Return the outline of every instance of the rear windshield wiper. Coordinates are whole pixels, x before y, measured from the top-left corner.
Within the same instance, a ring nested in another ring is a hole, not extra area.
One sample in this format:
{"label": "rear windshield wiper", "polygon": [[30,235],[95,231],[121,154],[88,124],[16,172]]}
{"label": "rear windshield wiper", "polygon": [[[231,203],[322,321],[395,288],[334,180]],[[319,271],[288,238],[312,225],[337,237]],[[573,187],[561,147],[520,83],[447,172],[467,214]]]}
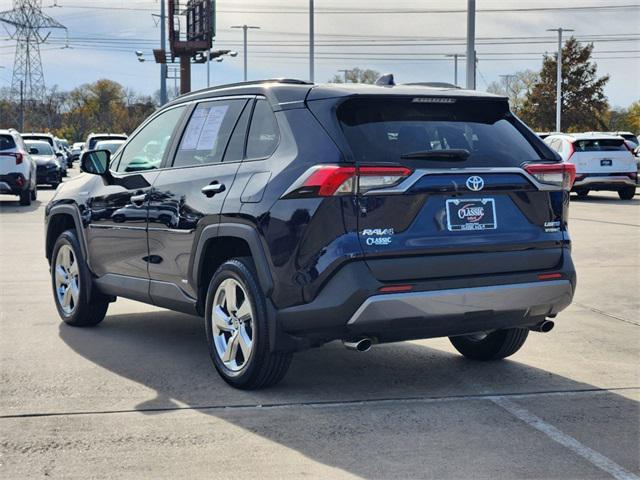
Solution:
{"label": "rear windshield wiper", "polygon": [[452,161],[464,161],[471,155],[468,149],[447,149],[445,150],[431,150],[410,152],[402,154],[399,158],[406,159],[442,159]]}

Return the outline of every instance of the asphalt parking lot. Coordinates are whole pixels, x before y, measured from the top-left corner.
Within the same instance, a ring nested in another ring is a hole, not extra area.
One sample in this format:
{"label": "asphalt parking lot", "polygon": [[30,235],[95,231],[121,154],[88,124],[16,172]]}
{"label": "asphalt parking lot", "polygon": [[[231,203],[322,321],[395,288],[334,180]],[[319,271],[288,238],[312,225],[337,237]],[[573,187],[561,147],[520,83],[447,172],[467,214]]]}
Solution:
{"label": "asphalt parking lot", "polygon": [[106,320],[96,329],[69,328],[60,322],[51,295],[48,268],[43,251],[43,213],[52,190],[42,190],[31,207],[19,207],[15,197],[0,196],[0,478],[355,478],[576,478],[636,479],[640,474],[640,195],[631,201],[620,201],[615,193],[598,193],[571,203],[571,227],[579,286],[573,305],[560,316],[550,334],[532,334],[522,350],[504,362],[478,364],[461,358],[445,338],[378,346],[364,354],[345,350],[338,342],[297,355],[285,380],[274,388],[257,392],[235,391],[225,384],[210,365],[200,319],[121,299],[111,306]]}

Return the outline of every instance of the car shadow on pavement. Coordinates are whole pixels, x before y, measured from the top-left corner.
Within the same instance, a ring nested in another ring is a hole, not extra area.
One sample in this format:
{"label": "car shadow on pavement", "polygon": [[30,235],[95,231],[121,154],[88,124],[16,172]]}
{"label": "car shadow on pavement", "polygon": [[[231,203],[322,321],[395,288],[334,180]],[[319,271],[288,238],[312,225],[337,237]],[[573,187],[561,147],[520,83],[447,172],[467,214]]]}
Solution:
{"label": "car shadow on pavement", "polygon": [[576,195],[571,195],[570,200],[572,202],[588,204],[601,205],[640,205],[640,195],[636,194],[636,196],[631,200],[623,200],[618,198],[617,194],[612,194],[613,196],[602,196],[590,195],[585,198],[581,198]]}
{"label": "car shadow on pavement", "polygon": [[39,200],[32,201],[30,206],[22,206],[19,202],[18,197],[13,198],[7,196],[0,199],[0,213],[27,213],[35,211],[40,207],[42,202]]}
{"label": "car shadow on pavement", "polygon": [[[424,411],[409,402],[390,413],[378,404],[362,404],[357,402],[370,400],[448,398],[454,401],[472,400],[484,395],[583,390],[595,387],[512,360],[484,363],[469,361],[454,353],[409,342],[376,346],[366,354],[349,351],[337,342],[296,354],[288,374],[279,385],[262,391],[242,391],[231,388],[218,376],[209,359],[202,319],[172,312],[155,312],[109,316],[97,328],[74,328],[61,323],[59,330],[60,338],[76,352],[102,368],[154,390],[155,396],[135,406],[136,410],[152,416],[165,409],[191,407],[298,452],[310,459],[366,478],[394,476],[394,468],[402,464],[404,475],[424,477],[426,466],[419,460],[408,466],[396,448],[395,456],[379,450],[387,435],[402,443],[401,438],[424,438],[424,461],[438,451],[437,442],[451,442],[447,461],[455,473],[455,459],[459,448],[448,429],[466,434],[463,419],[444,420],[452,404],[436,404]],[[625,421],[632,425],[638,412],[638,403],[614,393],[606,393],[608,406],[627,412]],[[324,409],[313,408],[245,410],[221,407],[321,404],[347,402],[338,408]],[[464,413],[472,416],[476,406],[481,417],[491,405],[477,403]],[[474,419],[490,431],[496,418]],[[567,473],[559,470],[545,472],[545,478],[563,478]],[[503,455],[498,446],[489,443],[483,448],[496,450],[494,455]],[[345,444],[347,438],[354,438],[360,438],[359,445]],[[484,443],[477,431],[469,441]],[[393,432],[379,425],[393,423]],[[431,429],[440,439],[429,439]],[[350,430],[344,440],[340,429]],[[490,442],[505,442],[505,438],[486,440]],[[500,422],[511,423],[516,420],[501,418]],[[574,401],[568,400],[563,409]]]}

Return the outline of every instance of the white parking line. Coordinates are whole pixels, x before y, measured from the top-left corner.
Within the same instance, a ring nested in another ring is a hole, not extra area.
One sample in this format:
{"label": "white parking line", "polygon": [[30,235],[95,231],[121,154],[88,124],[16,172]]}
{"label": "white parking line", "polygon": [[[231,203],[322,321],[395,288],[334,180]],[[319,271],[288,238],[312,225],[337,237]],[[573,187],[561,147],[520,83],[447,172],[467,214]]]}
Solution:
{"label": "white parking line", "polygon": [[574,438],[564,433],[555,427],[547,423],[540,418],[506,398],[502,396],[489,397],[492,402],[504,409],[519,419],[546,435],[553,440],[579,455],[595,466],[619,480],[640,480],[637,476],[632,473],[627,471],[622,467],[603,455],[584,445]]}

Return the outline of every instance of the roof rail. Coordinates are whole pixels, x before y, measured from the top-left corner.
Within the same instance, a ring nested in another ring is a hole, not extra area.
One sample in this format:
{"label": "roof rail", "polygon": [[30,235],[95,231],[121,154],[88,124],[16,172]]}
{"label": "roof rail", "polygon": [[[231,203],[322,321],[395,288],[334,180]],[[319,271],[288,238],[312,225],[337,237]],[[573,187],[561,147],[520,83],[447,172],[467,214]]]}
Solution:
{"label": "roof rail", "polygon": [[418,86],[423,86],[435,88],[449,88],[460,89],[462,88],[458,86],[450,83],[444,82],[413,82],[411,83],[407,83],[403,85]]}

